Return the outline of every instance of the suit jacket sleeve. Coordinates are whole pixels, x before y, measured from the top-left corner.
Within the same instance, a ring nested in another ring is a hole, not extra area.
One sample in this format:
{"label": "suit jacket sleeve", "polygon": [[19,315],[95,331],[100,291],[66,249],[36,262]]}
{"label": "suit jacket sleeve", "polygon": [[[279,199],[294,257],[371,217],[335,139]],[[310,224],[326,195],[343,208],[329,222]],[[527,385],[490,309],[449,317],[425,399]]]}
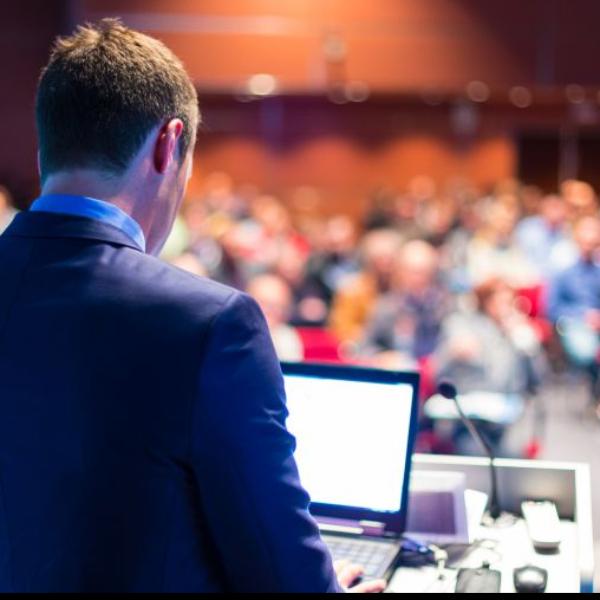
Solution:
{"label": "suit jacket sleeve", "polygon": [[317,526],[308,511],[310,500],[301,485],[294,456],[295,441],[286,428],[287,410],[282,374],[264,318],[255,302],[246,296],[234,294],[213,324],[206,346],[200,381],[200,389],[193,421],[193,463],[198,482],[203,511],[229,585],[232,592],[341,592],[334,574],[329,553],[321,541]]}

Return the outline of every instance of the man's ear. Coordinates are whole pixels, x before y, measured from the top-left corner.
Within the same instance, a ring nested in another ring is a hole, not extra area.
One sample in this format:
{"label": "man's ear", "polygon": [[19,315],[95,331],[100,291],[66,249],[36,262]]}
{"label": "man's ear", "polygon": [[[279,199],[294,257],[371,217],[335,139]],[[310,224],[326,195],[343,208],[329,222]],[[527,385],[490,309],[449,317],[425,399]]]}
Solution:
{"label": "man's ear", "polygon": [[164,175],[178,158],[178,143],[184,130],[184,123],[179,119],[173,119],[166,124],[159,132],[155,147],[154,164],[157,173]]}

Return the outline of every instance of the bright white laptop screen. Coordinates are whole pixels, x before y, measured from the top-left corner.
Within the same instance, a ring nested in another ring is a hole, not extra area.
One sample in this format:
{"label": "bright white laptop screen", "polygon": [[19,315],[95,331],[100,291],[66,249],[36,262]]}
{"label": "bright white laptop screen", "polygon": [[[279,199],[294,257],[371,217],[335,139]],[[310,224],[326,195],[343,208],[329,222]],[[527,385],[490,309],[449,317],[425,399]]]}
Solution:
{"label": "bright white laptop screen", "polygon": [[288,426],[298,443],[296,456],[303,485],[311,495],[313,503],[365,509],[382,513],[396,513],[402,509],[401,503],[409,445],[414,388],[407,384],[387,384],[292,376],[285,377],[290,415]]}

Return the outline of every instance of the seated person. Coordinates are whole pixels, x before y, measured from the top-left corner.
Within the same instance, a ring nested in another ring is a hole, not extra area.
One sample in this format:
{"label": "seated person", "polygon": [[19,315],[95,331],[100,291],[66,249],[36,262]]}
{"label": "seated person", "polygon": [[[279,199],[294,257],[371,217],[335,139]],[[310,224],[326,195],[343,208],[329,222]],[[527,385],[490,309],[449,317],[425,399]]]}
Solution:
{"label": "seated person", "polygon": [[439,256],[437,251],[426,242],[414,241],[406,244],[402,250],[397,263],[393,289],[379,303],[368,328],[364,343],[365,353],[389,359],[393,354],[397,355],[399,366],[428,357],[434,352],[438,344],[442,323],[448,308],[448,299],[445,291],[438,281],[439,271]]}
{"label": "seated person", "polygon": [[372,317],[374,310],[381,295],[390,291],[402,240],[398,233],[392,230],[379,230],[368,233],[363,242],[361,252],[362,269],[360,273],[349,277],[345,283],[341,284],[334,300],[330,323],[332,330],[342,342],[351,342],[357,344],[363,339],[366,325]]}
{"label": "seated person", "polygon": [[568,221],[570,212],[568,204],[561,196],[551,195],[544,198],[541,203],[538,215],[526,218],[518,227],[516,231],[516,242],[521,251],[530,258],[544,281],[552,281],[556,275],[573,264],[577,259],[577,250],[572,240],[570,227]]}
{"label": "seated person", "polygon": [[545,355],[539,340],[527,317],[515,309],[516,295],[512,288],[501,280],[496,279],[477,287],[475,294],[477,308],[475,312],[457,312],[446,319],[441,344],[435,355],[435,366],[438,380],[449,379],[455,383],[461,394],[481,392],[524,396],[537,388],[545,370]]}
{"label": "seated person", "polygon": [[575,225],[575,237],[579,252],[579,259],[576,264],[560,274],[551,289],[549,308],[551,318],[556,325],[565,350],[572,363],[587,370],[590,376],[592,388],[592,397],[597,404],[600,399],[600,368],[598,362],[600,351],[600,267],[597,262],[600,245],[600,220],[595,217],[585,217]]}
{"label": "seated person", "polygon": [[357,234],[355,225],[349,217],[337,216],[328,220],[326,224],[323,238],[323,248],[312,255],[308,262],[306,270],[306,283],[317,291],[329,309],[338,290],[347,277],[356,274],[359,270],[357,251]]}
{"label": "seated person", "polygon": [[487,210],[484,225],[469,245],[467,261],[467,266],[471,282],[475,287],[495,278],[500,278],[516,289],[533,287],[539,283],[540,279],[534,266],[527,256],[517,245],[514,238],[515,229],[519,219],[519,211],[517,201],[511,197],[503,197],[496,200]]}
{"label": "seated person", "polygon": [[[462,396],[470,396],[471,402],[486,403],[481,409],[481,415],[495,415],[488,420],[484,416],[480,427],[498,455],[511,455],[503,444],[506,427],[512,425],[522,413],[524,401],[529,394],[535,393],[548,369],[546,356],[539,340],[527,317],[515,309],[516,296],[512,288],[500,280],[493,280],[476,289],[477,311],[456,313],[445,321],[443,340],[433,360],[437,381],[449,380],[454,383]],[[479,454],[479,448],[473,445],[473,441],[466,429],[458,424],[455,428],[441,430],[446,437],[450,434],[455,452],[462,454]],[[468,404],[463,404],[463,408],[469,412]]]}
{"label": "seated person", "polygon": [[293,308],[293,297],[291,288],[282,278],[272,275],[261,275],[252,280],[248,287],[248,294],[256,300],[264,313],[279,359],[285,362],[301,362],[304,357],[304,351],[302,341],[296,330],[288,324]]}

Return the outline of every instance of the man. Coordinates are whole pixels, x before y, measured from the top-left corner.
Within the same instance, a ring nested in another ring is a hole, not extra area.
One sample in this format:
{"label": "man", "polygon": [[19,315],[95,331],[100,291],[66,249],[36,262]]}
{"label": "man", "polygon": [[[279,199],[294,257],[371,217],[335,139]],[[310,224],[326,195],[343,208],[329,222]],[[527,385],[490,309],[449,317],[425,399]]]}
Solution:
{"label": "man", "polygon": [[[20,215],[0,240],[0,531],[0,592],[78,592],[339,591],[329,556],[308,513],[309,498],[300,485],[293,455],[294,441],[286,429],[286,408],[281,374],[263,316],[249,297],[180,271],[144,254],[158,254],[171,228],[190,176],[198,113],[196,93],[179,60],[159,42],[132,31],[112,20],[97,27],[81,27],[73,37],[58,41],[40,83],[37,104],[43,194],[29,213]],[[339,578],[343,585],[357,579],[361,570],[345,565]],[[357,590],[380,591],[381,582]]]}
{"label": "man", "polygon": [[438,281],[439,273],[439,253],[429,244],[422,241],[414,241],[406,244],[398,257],[393,290],[381,299],[367,330],[365,345],[367,353],[390,359],[394,354],[398,357],[398,365],[409,365],[415,361],[425,359],[435,353],[441,334],[443,321],[448,311],[447,294]]}
{"label": "man", "polygon": [[380,297],[390,291],[396,266],[398,253],[402,244],[402,238],[393,230],[377,230],[369,233],[364,239],[361,250],[363,268],[361,272],[350,276],[340,284],[334,300],[330,320],[331,328],[341,341],[357,344],[363,339],[366,328],[372,316]]}
{"label": "man", "polygon": [[515,236],[518,248],[530,259],[544,282],[551,282],[557,274],[569,267],[577,260],[577,251],[572,241],[568,225],[569,213],[569,207],[564,199],[557,195],[551,195],[544,198],[540,205],[539,215],[526,218],[517,228]]}
{"label": "man", "polygon": [[595,217],[586,217],[577,223],[575,230],[575,237],[580,256],[577,263],[559,275],[551,290],[550,299],[550,316],[555,323],[569,359],[577,366],[584,368],[590,375],[592,387],[592,396],[595,403],[600,402],[600,267],[597,261],[600,244],[600,220]]}

